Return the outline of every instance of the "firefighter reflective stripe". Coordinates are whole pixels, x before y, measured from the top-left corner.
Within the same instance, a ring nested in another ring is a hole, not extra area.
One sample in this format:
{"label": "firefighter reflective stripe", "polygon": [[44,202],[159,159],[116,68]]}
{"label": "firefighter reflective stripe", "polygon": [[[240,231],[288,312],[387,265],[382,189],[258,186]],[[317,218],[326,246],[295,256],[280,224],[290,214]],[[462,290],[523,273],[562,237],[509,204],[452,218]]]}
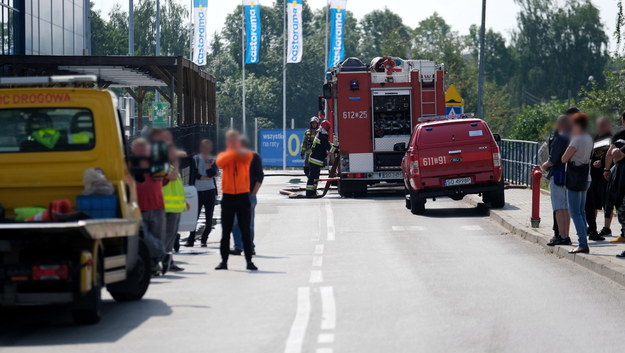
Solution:
{"label": "firefighter reflective stripe", "polygon": [[306,187],[306,191],[315,191],[317,187],[315,186],[317,185],[307,185]]}
{"label": "firefighter reflective stripe", "polygon": [[163,194],[165,206],[165,211],[168,213],[181,213],[185,211],[186,207],[186,203],[184,190],[184,186],[182,181],[182,177],[179,175],[177,179],[171,181],[163,187]]}
{"label": "firefighter reflective stripe", "polygon": [[337,151],[337,147],[334,145],[333,144],[330,150],[331,153],[335,153]]}
{"label": "firefighter reflective stripe", "polygon": [[319,160],[311,157],[309,157],[309,162],[319,166],[323,166],[324,165],[324,161],[323,160]]}
{"label": "firefighter reflective stripe", "polygon": [[49,128],[47,129],[42,129],[34,131],[31,136],[35,141],[49,149],[53,149],[56,145],[61,137],[60,133],[57,129]]}

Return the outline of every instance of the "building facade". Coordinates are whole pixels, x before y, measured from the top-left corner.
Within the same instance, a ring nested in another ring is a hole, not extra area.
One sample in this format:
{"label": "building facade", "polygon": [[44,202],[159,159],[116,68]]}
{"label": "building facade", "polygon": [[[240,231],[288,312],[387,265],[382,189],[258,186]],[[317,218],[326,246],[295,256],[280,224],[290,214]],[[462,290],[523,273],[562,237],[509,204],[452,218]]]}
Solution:
{"label": "building facade", "polygon": [[0,0],[0,55],[89,55],[90,51],[89,0]]}

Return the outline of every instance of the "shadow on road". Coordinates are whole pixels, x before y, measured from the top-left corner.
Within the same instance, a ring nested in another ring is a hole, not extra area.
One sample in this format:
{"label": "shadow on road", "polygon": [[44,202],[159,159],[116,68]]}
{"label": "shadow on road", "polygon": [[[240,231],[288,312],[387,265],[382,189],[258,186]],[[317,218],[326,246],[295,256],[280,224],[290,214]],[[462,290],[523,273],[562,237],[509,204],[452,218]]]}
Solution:
{"label": "shadow on road", "polygon": [[58,306],[52,307],[28,307],[5,309],[0,310],[0,347],[13,346],[38,346],[116,342],[129,333],[136,329],[149,319],[156,316],[168,316],[172,314],[171,308],[164,301],[153,299],[145,299],[137,302],[119,303],[111,301],[105,301],[103,307],[103,318],[99,324],[88,326],[80,326],[73,324],[69,310],[65,307]]}
{"label": "shadow on road", "polygon": [[426,213],[421,217],[434,218],[479,218],[488,217],[490,213],[489,208],[482,204],[480,204],[476,207],[472,208],[427,208],[426,204]]}

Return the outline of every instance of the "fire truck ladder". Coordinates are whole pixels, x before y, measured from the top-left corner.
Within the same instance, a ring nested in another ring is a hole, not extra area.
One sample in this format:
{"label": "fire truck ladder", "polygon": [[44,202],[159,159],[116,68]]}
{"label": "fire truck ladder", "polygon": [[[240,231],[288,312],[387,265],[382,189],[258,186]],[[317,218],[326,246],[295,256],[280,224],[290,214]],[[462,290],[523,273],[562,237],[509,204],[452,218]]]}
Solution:
{"label": "fire truck ladder", "polygon": [[[427,117],[436,116],[438,104],[437,100],[438,96],[436,90],[437,86],[436,73],[435,71],[432,75],[432,81],[430,81],[428,76],[425,81],[424,78],[425,75],[421,72],[419,72],[420,89],[421,113],[421,117]],[[424,101],[424,93],[430,93],[433,97],[434,101]],[[432,87],[424,88],[424,82],[430,83],[431,82],[433,83]],[[426,107],[432,106],[431,113],[427,113]]]}

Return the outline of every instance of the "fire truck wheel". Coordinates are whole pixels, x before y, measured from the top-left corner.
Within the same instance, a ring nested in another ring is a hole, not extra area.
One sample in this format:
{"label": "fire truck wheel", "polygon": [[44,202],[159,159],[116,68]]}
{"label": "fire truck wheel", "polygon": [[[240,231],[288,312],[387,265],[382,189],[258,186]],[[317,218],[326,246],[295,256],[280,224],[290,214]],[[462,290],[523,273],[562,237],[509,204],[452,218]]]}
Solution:
{"label": "fire truck wheel", "polygon": [[418,193],[416,192],[411,191],[410,194],[410,198],[411,210],[412,214],[417,215],[421,215],[425,214],[425,209],[426,199],[419,197]]}
{"label": "fire truck wheel", "polygon": [[116,301],[121,302],[136,301],[142,299],[149,286],[151,277],[151,261],[148,249],[143,242],[140,242],[139,249],[139,256],[132,270],[129,271],[126,280],[122,282],[109,285],[107,289],[111,295]]}

